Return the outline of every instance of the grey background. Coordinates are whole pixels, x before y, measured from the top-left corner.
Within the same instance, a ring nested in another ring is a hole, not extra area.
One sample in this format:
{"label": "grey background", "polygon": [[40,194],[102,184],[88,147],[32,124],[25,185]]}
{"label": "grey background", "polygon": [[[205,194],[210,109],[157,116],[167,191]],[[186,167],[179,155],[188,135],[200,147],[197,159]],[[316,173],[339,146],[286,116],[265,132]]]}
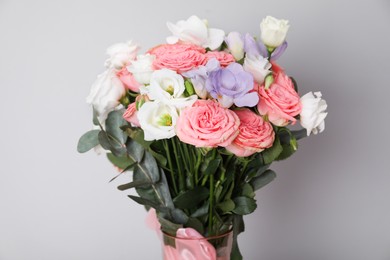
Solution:
{"label": "grey background", "polygon": [[321,90],[330,107],[325,133],[302,141],[298,152],[290,160],[274,164],[278,178],[257,194],[258,210],[245,218],[247,230],[239,239],[246,260],[390,260],[390,223],[389,116],[390,4],[388,0],[260,1],[152,1],[148,0],[138,1],[22,1],[0,0],[0,260],[7,260],[150,259],[161,259],[159,242],[154,233],[144,226],[145,210],[131,201],[108,180],[117,173],[104,158],[91,152],[83,155],[77,154],[76,146],[79,136],[91,128],[91,110],[85,103],[85,98],[97,74],[102,72],[106,49],[110,44],[132,39],[144,46],[142,51],[165,40],[169,34],[164,22],[188,18],[192,13],[208,19],[211,27],[221,28],[227,32],[235,30],[259,35],[259,23],[267,14],[290,20],[291,28],[288,36],[289,48],[279,62],[299,83],[300,93]]}

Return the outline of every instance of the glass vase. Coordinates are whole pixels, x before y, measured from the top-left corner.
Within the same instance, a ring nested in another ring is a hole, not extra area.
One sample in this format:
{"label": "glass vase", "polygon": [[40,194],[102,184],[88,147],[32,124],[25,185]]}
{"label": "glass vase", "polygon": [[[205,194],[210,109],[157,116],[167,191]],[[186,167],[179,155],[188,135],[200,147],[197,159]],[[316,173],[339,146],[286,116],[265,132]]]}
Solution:
{"label": "glass vase", "polygon": [[233,233],[234,232],[230,231],[224,234],[216,236],[204,238],[181,238],[169,235],[163,232],[162,234],[163,260],[230,260],[230,256],[232,248],[233,237]]}

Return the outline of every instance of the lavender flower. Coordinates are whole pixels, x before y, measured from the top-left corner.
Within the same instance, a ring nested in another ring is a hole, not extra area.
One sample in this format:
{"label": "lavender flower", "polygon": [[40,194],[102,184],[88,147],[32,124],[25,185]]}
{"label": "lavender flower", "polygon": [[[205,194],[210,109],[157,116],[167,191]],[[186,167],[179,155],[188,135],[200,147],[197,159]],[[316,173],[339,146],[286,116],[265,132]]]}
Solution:
{"label": "lavender flower", "polygon": [[250,92],[253,88],[254,81],[253,77],[251,73],[245,71],[241,65],[237,63],[232,63],[225,68],[221,68],[217,70],[210,72],[209,76],[206,81],[206,89],[210,94],[214,98],[218,100],[220,104],[224,107],[229,107],[234,104],[239,107],[252,107],[258,104],[259,98],[257,92]]}
{"label": "lavender flower", "polygon": [[190,79],[194,87],[196,93],[200,98],[204,99],[207,97],[208,93],[205,87],[206,81],[208,77],[210,72],[216,70],[220,69],[220,65],[217,59],[214,58],[209,60],[205,66],[200,66],[197,68],[186,72],[182,74],[185,77]]}
{"label": "lavender flower", "polygon": [[[255,56],[262,56],[263,58],[267,58],[268,56],[268,52],[267,48],[263,42],[261,41],[256,41],[251,35],[247,33],[244,38],[244,49],[246,53],[246,55]],[[285,41],[273,51],[271,55],[271,61],[276,60],[283,54],[286,49],[288,45],[286,41]]]}

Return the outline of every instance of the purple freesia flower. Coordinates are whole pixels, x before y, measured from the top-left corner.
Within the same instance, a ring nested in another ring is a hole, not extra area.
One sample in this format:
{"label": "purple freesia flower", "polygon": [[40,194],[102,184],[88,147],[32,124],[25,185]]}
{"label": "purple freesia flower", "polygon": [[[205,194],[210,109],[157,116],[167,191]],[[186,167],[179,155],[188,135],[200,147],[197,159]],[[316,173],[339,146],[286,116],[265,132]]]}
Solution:
{"label": "purple freesia flower", "polygon": [[222,106],[228,108],[234,104],[239,107],[252,107],[258,104],[259,98],[257,92],[249,92],[253,89],[254,81],[253,77],[251,73],[245,71],[241,65],[237,63],[232,63],[225,68],[221,68],[213,71],[209,73],[209,76],[206,81],[206,89],[210,94],[213,98],[217,99]]}
{"label": "purple freesia flower", "polygon": [[[248,33],[247,33],[244,38],[244,49],[246,53],[246,55],[255,56],[261,55],[264,58],[268,58],[268,52],[267,48],[262,41],[257,41]],[[276,60],[284,53],[288,45],[286,41],[284,41],[284,43],[276,48],[275,49],[272,53],[271,56],[271,61]]]}
{"label": "purple freesia flower", "polygon": [[186,72],[182,74],[185,77],[190,79],[194,87],[196,93],[200,98],[204,99],[207,97],[208,93],[205,86],[209,73],[215,70],[220,69],[220,65],[217,59],[213,58],[209,60],[205,66],[199,66],[199,67]]}

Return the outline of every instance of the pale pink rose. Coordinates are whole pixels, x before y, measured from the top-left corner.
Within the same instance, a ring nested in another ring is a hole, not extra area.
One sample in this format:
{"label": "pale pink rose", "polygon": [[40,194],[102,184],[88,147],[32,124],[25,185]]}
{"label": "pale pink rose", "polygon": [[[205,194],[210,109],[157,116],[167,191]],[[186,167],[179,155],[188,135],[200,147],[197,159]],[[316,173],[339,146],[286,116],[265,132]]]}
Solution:
{"label": "pale pink rose", "polygon": [[259,89],[260,100],[257,107],[260,114],[263,115],[267,115],[270,122],[278,126],[286,126],[290,122],[295,125],[296,120],[294,117],[300,114],[302,107],[298,93],[295,91],[293,83],[289,77],[282,72],[277,73],[279,74],[274,74],[274,81],[266,91],[263,84]]}
{"label": "pale pink rose", "polygon": [[168,52],[178,52],[187,51],[191,50],[199,52],[204,54],[206,51],[205,49],[199,46],[191,44],[163,44],[156,46],[149,50],[148,53],[152,55],[155,55],[156,57],[164,54]]}
{"label": "pale pink rose", "polygon": [[139,92],[139,87],[142,85],[136,81],[132,74],[128,71],[126,67],[124,67],[119,71],[118,70],[117,75],[120,80],[124,85],[126,88],[134,92]]}
{"label": "pale pink rose", "polygon": [[227,66],[231,63],[235,62],[234,56],[232,54],[222,51],[210,51],[205,54],[207,59],[207,61],[213,58],[216,58],[219,62],[222,67],[226,67]]}
{"label": "pale pink rose", "polygon": [[123,118],[130,123],[135,126],[140,127],[140,124],[137,115],[138,111],[136,109],[136,102],[129,104],[126,110],[123,115]]}
{"label": "pale pink rose", "polygon": [[230,145],[225,148],[239,157],[245,157],[261,151],[272,146],[275,138],[275,134],[272,127],[270,123],[265,121],[262,117],[256,114],[249,109],[243,109],[239,110],[234,111],[238,116],[241,122],[239,128],[239,134]]}
{"label": "pale pink rose", "polygon": [[178,73],[182,73],[190,70],[199,66],[207,64],[207,59],[205,55],[205,49],[198,46],[187,44],[168,44],[158,46],[149,51],[149,53],[156,56],[156,58],[153,62],[153,66],[155,70],[166,68],[177,72]]}
{"label": "pale pink rose", "polygon": [[199,100],[191,107],[187,107],[181,112],[176,125],[176,132],[179,139],[183,142],[194,145],[197,147],[215,147],[219,146],[226,147],[235,139],[239,132],[238,131],[240,121],[237,115],[231,110],[221,107],[218,102],[210,100]]}

